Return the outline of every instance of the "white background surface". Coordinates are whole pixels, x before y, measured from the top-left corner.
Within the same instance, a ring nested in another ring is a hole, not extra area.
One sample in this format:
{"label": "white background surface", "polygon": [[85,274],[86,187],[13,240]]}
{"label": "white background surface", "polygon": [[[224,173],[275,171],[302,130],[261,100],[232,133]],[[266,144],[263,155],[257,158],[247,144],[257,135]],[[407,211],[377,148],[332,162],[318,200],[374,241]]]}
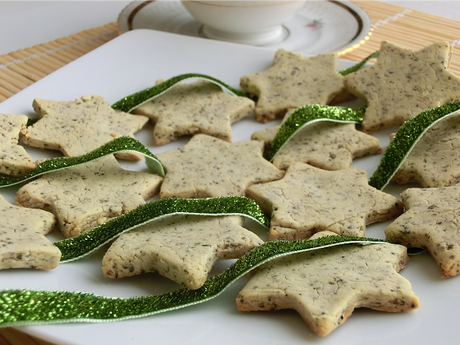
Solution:
{"label": "white background surface", "polygon": [[[23,48],[50,41],[112,22],[116,22],[119,13],[131,1],[4,1],[0,0],[0,54],[5,54]],[[460,0],[451,0],[449,1],[383,1],[453,19],[460,20]]]}

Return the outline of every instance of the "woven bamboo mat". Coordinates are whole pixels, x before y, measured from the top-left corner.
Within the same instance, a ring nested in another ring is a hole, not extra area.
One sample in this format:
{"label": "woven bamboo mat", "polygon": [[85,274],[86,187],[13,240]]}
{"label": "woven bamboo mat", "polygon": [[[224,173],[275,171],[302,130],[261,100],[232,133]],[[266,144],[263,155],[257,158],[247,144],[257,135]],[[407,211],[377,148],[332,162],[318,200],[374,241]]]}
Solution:
{"label": "woven bamboo mat", "polygon": [[[372,29],[368,37],[350,51],[341,52],[341,57],[350,60],[359,61],[380,48],[380,41],[386,40],[410,49],[416,50],[435,42],[443,40],[450,42],[453,47],[453,53],[450,69],[460,76],[460,21],[443,18],[398,6],[374,1],[354,1],[354,2],[364,10],[371,17]],[[0,102],[8,98],[47,75],[118,36],[120,32],[116,23],[110,23],[103,26],[83,31],[73,35],[0,56]],[[50,345],[50,343],[29,336],[12,328],[0,329],[0,345]]]}
{"label": "woven bamboo mat", "polygon": [[406,48],[417,50],[430,44],[439,41],[448,41],[452,47],[452,56],[450,70],[455,74],[460,75],[460,21],[453,20],[398,6],[388,4],[376,1],[353,1],[359,6],[371,17],[372,29],[368,40],[352,51],[341,55],[342,58],[355,61],[359,61],[380,48],[381,41],[386,40]]}
{"label": "woven bamboo mat", "polygon": [[[373,52],[379,49],[381,40],[386,40],[410,49],[416,50],[437,41],[445,40],[451,43],[453,47],[453,54],[450,69],[460,76],[460,22],[455,20],[447,19],[398,6],[374,1],[361,1],[355,0],[354,2],[369,14],[373,28],[368,37],[350,51],[341,52],[341,57],[355,61],[359,61]],[[40,79],[61,67],[118,36],[120,32],[117,23],[110,23],[103,26],[83,31],[79,33],[50,42],[23,49],[0,56],[0,102],[10,97]]]}
{"label": "woven bamboo mat", "polygon": [[30,85],[63,66],[111,40],[120,34],[117,23],[110,23],[103,26],[83,31],[67,37],[61,38],[51,42],[41,44],[28,48],[18,50],[4,55],[0,55],[0,102],[10,97]]}

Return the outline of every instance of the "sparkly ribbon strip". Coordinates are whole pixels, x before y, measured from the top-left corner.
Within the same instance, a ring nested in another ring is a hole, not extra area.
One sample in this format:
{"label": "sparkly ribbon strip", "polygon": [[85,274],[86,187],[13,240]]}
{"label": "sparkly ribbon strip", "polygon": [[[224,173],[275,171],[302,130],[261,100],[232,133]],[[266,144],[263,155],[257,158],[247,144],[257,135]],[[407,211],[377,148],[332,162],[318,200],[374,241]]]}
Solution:
{"label": "sparkly ribbon strip", "polygon": [[323,121],[327,121],[343,123],[354,123],[359,124],[363,121],[363,117],[365,112],[365,107],[355,109],[339,107],[318,105],[306,105],[297,109],[283,122],[273,140],[270,144],[265,153],[266,160],[272,161],[276,155],[295,134],[306,126],[315,122]]}
{"label": "sparkly ribbon strip", "polygon": [[177,214],[185,214],[215,216],[227,215],[231,214],[244,216],[252,219],[265,227],[269,227],[269,218],[265,216],[259,206],[251,199],[240,196],[227,196],[223,197],[193,199],[171,198],[160,199],[140,206],[129,212],[113,219],[89,231],[77,236],[53,243],[62,253],[60,263],[67,262],[79,259],[91,253],[123,233],[154,220],[157,220],[166,216]]}
{"label": "sparkly ribbon strip", "polygon": [[341,74],[343,76],[353,73],[357,71],[363,67],[370,59],[377,58],[379,57],[379,51],[376,51],[368,56],[358,63],[353,66],[342,70],[337,73]]}
{"label": "sparkly ribbon strip", "polygon": [[436,108],[423,112],[416,116],[406,121],[399,129],[391,141],[382,158],[376,170],[369,180],[370,185],[380,190],[384,189],[398,170],[404,160],[409,154],[418,141],[423,135],[432,126],[439,121],[448,117],[453,116],[460,115],[460,102],[448,103]]}
{"label": "sparkly ribbon strip", "polygon": [[[327,121],[343,123],[352,123],[361,124],[365,111],[365,107],[354,109],[329,106],[315,105],[308,105],[300,108],[293,112],[285,122],[281,126],[275,137],[266,151],[265,156],[267,160],[272,161],[276,155],[282,148],[295,134],[306,126],[315,122],[323,121]],[[363,67],[371,59],[379,57],[379,51],[376,51],[353,66],[339,71],[338,73],[344,76],[357,71]]]}
{"label": "sparkly ribbon strip", "polygon": [[97,159],[107,155],[122,152],[132,152],[142,154],[145,158],[145,162],[150,171],[155,174],[159,175],[163,177],[165,174],[164,169],[161,163],[148,149],[135,139],[130,137],[121,136],[84,155],[73,157],[58,157],[44,161],[37,165],[36,168],[26,175],[21,177],[14,177],[0,176],[0,188],[15,185],[45,174],[56,171],[83,164]]}
{"label": "sparkly ribbon strip", "polygon": [[267,242],[255,248],[243,256],[222,273],[207,280],[203,286],[195,291],[184,288],[165,294],[142,297],[122,298],[112,298],[85,293],[62,291],[14,290],[6,290],[0,291],[0,327],[42,324],[80,322],[103,322],[116,321],[143,317],[190,306],[210,300],[218,296],[235,281],[255,268],[268,261],[285,255],[347,244],[357,244],[388,243],[382,240],[366,238],[341,236],[330,236],[312,240],[282,241]]}
{"label": "sparkly ribbon strip", "polygon": [[26,125],[27,127],[31,126],[37,122],[40,118],[28,118],[27,124]]}
{"label": "sparkly ribbon strip", "polygon": [[123,111],[128,113],[143,104],[164,93],[170,89],[176,84],[183,80],[195,78],[196,79],[203,79],[211,82],[219,86],[231,94],[237,96],[247,97],[249,93],[235,89],[221,81],[215,78],[206,75],[194,73],[190,73],[188,74],[184,74],[173,77],[159,84],[152,87],[127,96],[113,104],[111,108]]}
{"label": "sparkly ribbon strip", "polygon": [[[195,73],[187,73],[189,74],[184,74],[173,77],[159,84],[135,93],[125,97],[113,104],[112,108],[129,113],[136,108],[148,102],[164,93],[170,89],[176,84],[184,80],[191,79],[203,79],[213,83],[221,87],[225,91],[236,96],[249,97],[249,93],[235,89],[223,82],[213,77],[207,75]],[[352,67],[339,71],[338,73],[344,76],[350,73],[355,72],[363,67],[368,60],[378,57],[379,52],[377,51],[367,57]]]}

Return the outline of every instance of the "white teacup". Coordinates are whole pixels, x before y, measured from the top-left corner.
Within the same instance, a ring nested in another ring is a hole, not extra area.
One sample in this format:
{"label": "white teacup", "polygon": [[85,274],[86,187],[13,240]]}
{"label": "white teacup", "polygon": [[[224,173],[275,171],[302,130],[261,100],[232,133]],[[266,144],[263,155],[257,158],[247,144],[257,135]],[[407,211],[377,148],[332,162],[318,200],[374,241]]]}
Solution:
{"label": "white teacup", "polygon": [[214,39],[261,46],[276,42],[281,41],[286,34],[283,29],[282,24],[294,17],[298,9],[302,7],[306,0],[265,0],[247,1],[235,0],[231,1],[187,0],[182,0],[183,4],[188,11],[195,19],[204,24],[203,29],[203,33],[206,37]]}

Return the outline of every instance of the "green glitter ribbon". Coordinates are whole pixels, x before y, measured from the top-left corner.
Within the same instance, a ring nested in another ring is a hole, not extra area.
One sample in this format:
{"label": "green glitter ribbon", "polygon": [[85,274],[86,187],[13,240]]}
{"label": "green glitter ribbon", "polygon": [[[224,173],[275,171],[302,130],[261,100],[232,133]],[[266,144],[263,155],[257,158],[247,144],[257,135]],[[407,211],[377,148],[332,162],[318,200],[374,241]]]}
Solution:
{"label": "green glitter ribbon", "polygon": [[426,131],[437,122],[448,117],[459,115],[460,106],[460,102],[447,103],[439,107],[423,112],[416,116],[406,121],[399,129],[391,141],[382,158],[376,170],[369,180],[370,185],[380,190],[384,189],[398,170],[405,158],[409,155],[413,148]]}
{"label": "green glitter ribbon", "polygon": [[283,122],[273,140],[270,144],[265,153],[266,160],[272,161],[276,155],[293,136],[306,126],[318,121],[328,121],[342,123],[354,123],[358,124],[362,123],[365,111],[365,107],[355,109],[340,107],[317,105],[306,105],[297,109]]}
{"label": "green glitter ribbon", "polygon": [[[295,110],[281,126],[275,137],[266,151],[265,156],[267,160],[272,161],[276,155],[282,148],[295,134],[306,126],[315,122],[324,121],[328,121],[342,123],[353,123],[360,124],[362,123],[366,107],[362,107],[357,109],[330,106],[316,105],[306,105]],[[379,50],[365,58],[360,62],[351,67],[339,71],[338,73],[344,76],[355,72],[364,67],[368,60],[379,57]]]}
{"label": "green glitter ribbon", "polygon": [[73,157],[58,157],[44,161],[39,164],[29,173],[21,177],[0,176],[0,188],[15,185],[45,174],[56,171],[83,164],[95,160],[104,156],[120,152],[132,152],[142,154],[145,158],[145,162],[150,171],[153,173],[164,177],[165,173],[164,169],[160,161],[144,146],[140,142],[133,138],[124,136],[121,136],[84,155]]}
{"label": "green glitter ribbon", "polygon": [[268,228],[270,223],[269,219],[262,211],[256,202],[251,199],[241,196],[227,196],[221,197],[194,199],[172,198],[161,199],[142,205],[127,213],[113,219],[89,231],[74,237],[55,242],[54,244],[62,253],[60,262],[62,263],[76,260],[88,255],[115,238],[121,234],[142,225],[167,216],[179,214],[205,215],[209,216],[234,215],[241,215],[252,219],[264,226]]}
{"label": "green glitter ribbon", "polygon": [[407,248],[407,254],[410,256],[416,256],[424,253],[428,251],[427,249],[423,248],[418,248],[412,247],[414,248]]}
{"label": "green glitter ribbon", "polygon": [[338,72],[340,74],[343,76],[345,76],[351,73],[353,73],[365,66],[365,64],[371,59],[380,57],[379,56],[379,51],[376,51],[365,58],[360,62],[351,67],[344,69]]}
{"label": "green glitter ribbon", "polygon": [[[135,93],[125,97],[113,104],[112,108],[129,113],[136,108],[148,102],[164,93],[183,80],[192,79],[202,79],[213,83],[221,87],[225,91],[236,96],[249,97],[249,93],[244,91],[238,90],[215,78],[207,75],[196,73],[188,73],[173,77],[159,84]],[[343,76],[355,72],[363,67],[369,59],[378,57],[378,51],[363,59],[362,61],[351,67],[337,72]]]}
{"label": "green glitter ribbon", "polygon": [[218,296],[235,281],[258,266],[273,259],[291,254],[348,244],[358,244],[389,243],[383,240],[366,238],[343,236],[328,236],[312,240],[280,241],[266,242],[247,253],[220,274],[208,279],[201,288],[194,290],[184,288],[165,294],[142,297],[122,298],[112,298],[85,293],[64,291],[14,290],[13,289],[0,291],[0,327],[42,324],[80,322],[102,322],[117,321],[143,317],[187,307],[210,300]]}
{"label": "green glitter ribbon", "polygon": [[207,75],[195,73],[187,73],[189,74],[184,74],[173,77],[159,84],[130,95],[123,98],[112,105],[112,108],[129,113],[136,108],[159,96],[169,90],[176,84],[184,80],[193,78],[198,79],[203,79],[213,83],[219,86],[226,91],[236,96],[248,97],[248,93],[235,89],[221,81],[217,79]]}
{"label": "green glitter ribbon", "polygon": [[33,125],[40,119],[38,118],[28,118],[26,125],[28,127]]}

